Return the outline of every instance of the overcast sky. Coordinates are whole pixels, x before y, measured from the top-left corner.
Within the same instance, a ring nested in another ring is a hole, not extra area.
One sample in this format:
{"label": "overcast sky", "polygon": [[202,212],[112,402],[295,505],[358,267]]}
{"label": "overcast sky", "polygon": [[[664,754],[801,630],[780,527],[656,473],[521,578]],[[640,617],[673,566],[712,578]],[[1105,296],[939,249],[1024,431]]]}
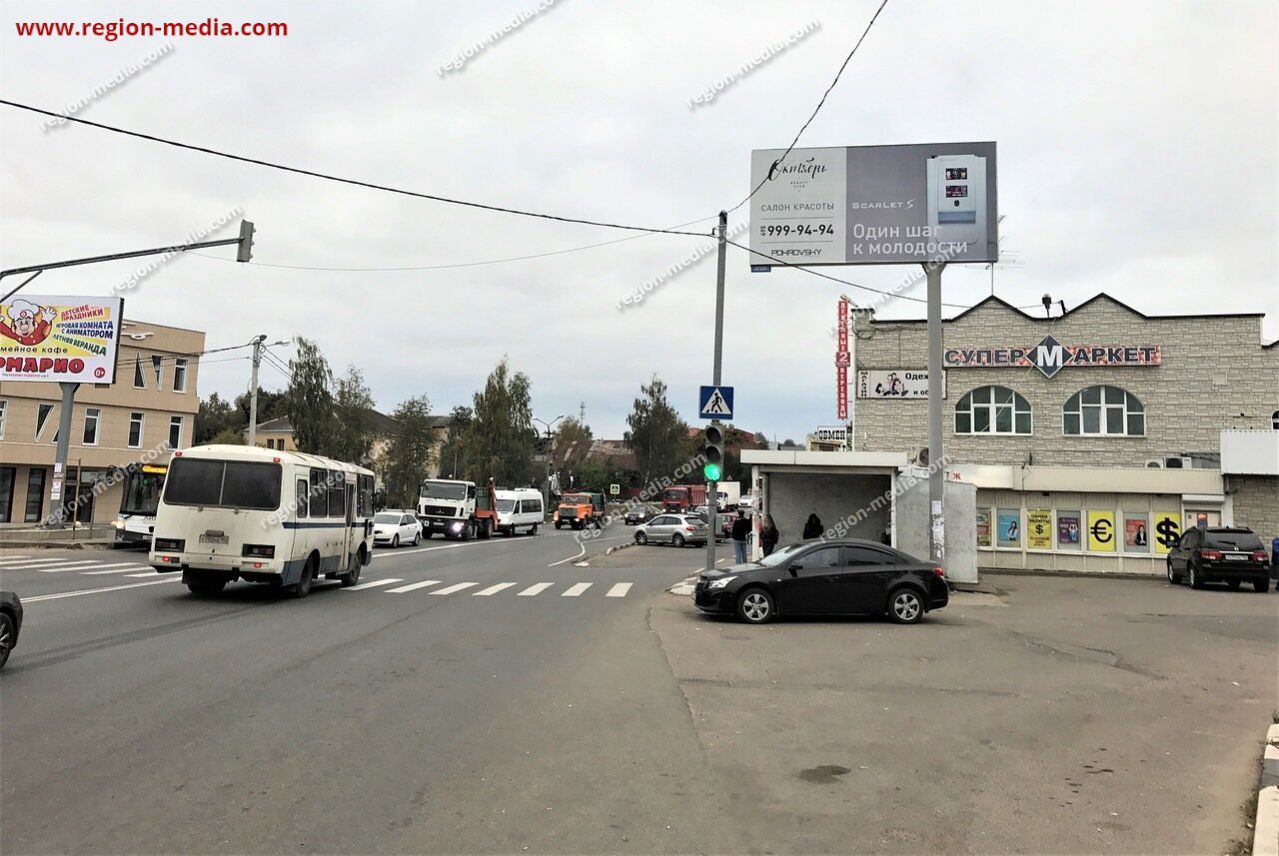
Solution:
{"label": "overcast sky", "polygon": [[[538,2],[60,3],[3,1],[0,52],[3,98],[61,111],[171,42],[173,50],[75,113],[82,118],[343,176],[500,205],[649,226],[672,226],[731,207],[748,191],[750,149],[785,146],[808,115],[879,2],[616,2],[561,0],[445,77],[439,67]],[[381,410],[425,392],[437,413],[466,402],[503,355],[532,379],[535,416],[548,420],[584,405],[596,436],[619,437],[639,384],[656,371],[684,416],[694,422],[697,385],[711,380],[714,258],[692,267],[622,312],[617,301],[706,243],[693,237],[653,236],[543,259],[441,270],[346,272],[269,267],[384,268],[460,264],[569,249],[629,236],[623,232],[481,212],[293,176],[73,125],[42,132],[42,117],[0,106],[0,253],[5,267],[173,243],[241,208],[258,226],[254,265],[236,265],[228,248],[167,263],[126,295],[128,317],[206,330],[209,348],[241,343],[258,333],[315,338],[339,373],[352,362],[363,370]],[[1102,289],[1146,312],[1266,311],[1265,338],[1279,337],[1277,20],[1271,2],[891,1],[800,145],[818,146],[997,140],[1002,236],[1024,266],[996,272],[996,294],[1020,305],[1047,292],[1073,306]],[[747,255],[730,247],[723,378],[737,387],[737,425],[783,439],[835,421],[832,321],[841,286],[796,271],[750,274]],[[18,38],[15,21],[204,20],[287,22],[284,38]],[[33,293],[107,294],[142,263],[135,261],[45,273]],[[821,26],[704,106],[690,110],[690,99],[811,21]],[[232,396],[246,389],[249,364],[208,360],[198,390]],[[990,293],[986,271],[955,266],[946,272],[945,301],[969,305]],[[905,266],[826,269],[842,278],[886,288],[914,272]],[[895,300],[880,317],[922,317],[923,304]],[[283,386],[281,374],[264,367],[264,386]]]}

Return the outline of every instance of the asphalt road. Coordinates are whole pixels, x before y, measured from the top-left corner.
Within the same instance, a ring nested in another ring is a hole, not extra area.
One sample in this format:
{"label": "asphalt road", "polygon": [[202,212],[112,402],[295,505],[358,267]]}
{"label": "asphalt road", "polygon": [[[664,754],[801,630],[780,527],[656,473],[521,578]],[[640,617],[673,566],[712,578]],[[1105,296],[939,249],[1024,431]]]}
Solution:
{"label": "asphalt road", "polygon": [[0,681],[0,853],[804,852],[1223,852],[1246,833],[1242,807],[1256,779],[1261,738],[1275,707],[1279,596],[1169,588],[1163,581],[998,577],[1001,594],[963,596],[916,628],[870,620],[785,622],[758,628],[703,617],[664,588],[700,567],[702,550],[647,547],[600,555],[631,536],[620,525],[581,545],[568,533],[378,551],[358,590],[323,584],[305,601],[282,600],[264,587],[237,584],[215,599],[196,598],[179,583],[134,567],[141,553],[93,552],[0,552],[0,587],[16,589],[27,602],[23,637]]}

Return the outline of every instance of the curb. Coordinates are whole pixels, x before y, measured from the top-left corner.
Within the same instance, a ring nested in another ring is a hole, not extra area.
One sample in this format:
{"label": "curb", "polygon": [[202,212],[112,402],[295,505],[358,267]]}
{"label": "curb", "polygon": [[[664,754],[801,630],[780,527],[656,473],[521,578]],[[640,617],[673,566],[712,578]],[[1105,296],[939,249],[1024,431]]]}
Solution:
{"label": "curb", "polygon": [[1254,833],[1251,853],[1255,856],[1279,856],[1279,724],[1272,724],[1268,730],[1263,758],[1261,779],[1254,822]]}
{"label": "curb", "polygon": [[1068,570],[1054,570],[1030,568],[978,568],[979,577],[988,575],[997,576],[1062,577],[1102,579],[1143,580],[1165,580],[1164,573],[1099,572]]}
{"label": "curb", "polygon": [[696,582],[699,574],[695,574],[675,584],[666,590],[670,593],[679,596],[690,596],[694,594]]}
{"label": "curb", "polygon": [[615,552],[629,547],[634,546],[634,542],[624,543],[625,544],[615,545],[607,548],[603,555],[607,556]]}
{"label": "curb", "polygon": [[114,540],[105,540],[93,541],[87,540],[63,542],[31,541],[0,540],[0,549],[54,549],[75,550],[91,548],[107,548],[114,544]]}

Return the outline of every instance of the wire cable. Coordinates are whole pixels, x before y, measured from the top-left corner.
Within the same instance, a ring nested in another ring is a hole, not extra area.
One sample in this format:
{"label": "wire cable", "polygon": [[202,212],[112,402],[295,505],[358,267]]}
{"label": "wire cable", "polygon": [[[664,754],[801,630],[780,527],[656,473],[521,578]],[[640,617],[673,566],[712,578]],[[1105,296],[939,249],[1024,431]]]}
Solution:
{"label": "wire cable", "polygon": [[708,236],[702,233],[638,226],[570,217],[469,201],[348,178],[235,154],[203,146],[195,145],[62,114],[14,101],[0,99],[2,105],[135,138],[235,161],[353,186],[465,207],[532,218],[646,233],[684,235],[702,238]]}
{"label": "wire cable", "polygon": [[736,205],[729,209],[730,213],[736,210],[749,201],[766,182],[771,179],[776,169],[779,168],[824,105],[828,96],[838,82],[844,71],[874,25],[889,0],[883,0],[870,20],[862,34],[841,65],[837,73],[809,117],[803,124],[789,145],[783,153],[770,167],[768,173],[750,193]]}

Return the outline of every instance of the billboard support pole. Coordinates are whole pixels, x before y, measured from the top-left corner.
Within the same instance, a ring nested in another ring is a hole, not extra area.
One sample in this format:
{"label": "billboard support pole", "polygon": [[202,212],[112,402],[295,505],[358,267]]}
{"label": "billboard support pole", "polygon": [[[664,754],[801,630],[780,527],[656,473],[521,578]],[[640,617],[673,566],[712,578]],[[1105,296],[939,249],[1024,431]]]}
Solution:
{"label": "billboard support pole", "polygon": [[[713,368],[713,384],[718,388],[721,383],[726,263],[727,211],[720,210],[718,220],[718,238]],[[715,569],[718,499],[718,481],[709,481],[707,485],[707,513],[708,525],[706,567],[708,572]],[[719,425],[718,420],[713,420],[712,424]]]}
{"label": "billboard support pole", "polygon": [[943,561],[945,552],[944,539],[944,482],[942,419],[943,392],[942,381],[942,359],[943,337],[941,314],[941,280],[945,262],[931,262],[923,265],[927,279],[928,384],[928,423],[929,443],[928,447],[930,530],[930,559],[939,563]]}
{"label": "billboard support pole", "polygon": [[72,412],[74,396],[80,384],[76,383],[61,382],[59,385],[61,390],[61,408],[59,418],[59,430],[55,456],[54,484],[60,484],[62,489],[58,493],[63,504],[63,508],[50,516],[50,528],[61,529],[65,527],[65,508],[66,492],[65,488],[66,466],[69,449],[69,441],[72,428]]}

